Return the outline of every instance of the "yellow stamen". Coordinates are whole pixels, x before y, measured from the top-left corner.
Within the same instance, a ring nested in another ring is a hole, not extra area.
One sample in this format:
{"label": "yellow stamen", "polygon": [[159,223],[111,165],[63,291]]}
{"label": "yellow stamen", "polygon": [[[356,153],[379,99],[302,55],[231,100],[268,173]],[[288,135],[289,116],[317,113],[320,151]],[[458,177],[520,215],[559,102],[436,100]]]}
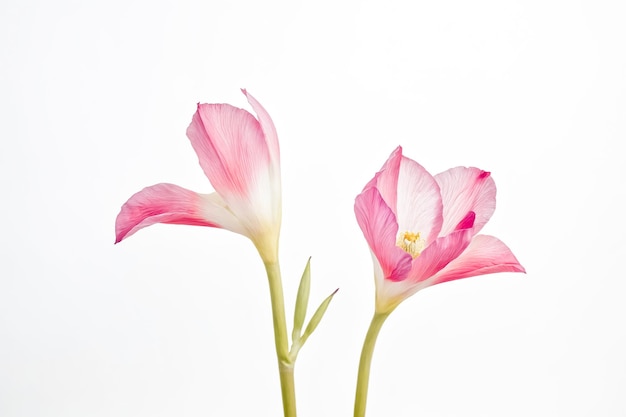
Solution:
{"label": "yellow stamen", "polygon": [[425,246],[424,240],[420,236],[419,232],[416,233],[407,231],[399,234],[397,240],[396,245],[408,253],[414,258],[420,255]]}

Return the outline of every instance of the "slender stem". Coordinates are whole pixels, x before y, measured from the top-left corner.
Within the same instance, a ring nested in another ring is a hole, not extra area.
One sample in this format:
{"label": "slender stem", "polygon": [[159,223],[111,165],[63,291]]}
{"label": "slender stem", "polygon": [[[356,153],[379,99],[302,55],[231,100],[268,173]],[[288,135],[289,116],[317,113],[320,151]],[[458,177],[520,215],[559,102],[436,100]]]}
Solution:
{"label": "slender stem", "polygon": [[375,313],[372,319],[371,323],[364,341],[360,359],[355,399],[354,412],[354,417],[365,417],[370,369],[371,362],[377,337],[382,326],[390,312],[385,313]]}
{"label": "slender stem", "polygon": [[290,361],[289,354],[289,345],[284,305],[283,287],[282,287],[280,267],[278,262],[265,262],[270,291],[276,351],[277,355],[284,413],[284,417],[297,417],[296,406],[294,375],[294,364]]}
{"label": "slender stem", "polygon": [[279,369],[281,386],[281,390],[284,414],[285,417],[297,417],[295,392],[294,373],[294,369],[293,364],[286,366],[279,364]]}

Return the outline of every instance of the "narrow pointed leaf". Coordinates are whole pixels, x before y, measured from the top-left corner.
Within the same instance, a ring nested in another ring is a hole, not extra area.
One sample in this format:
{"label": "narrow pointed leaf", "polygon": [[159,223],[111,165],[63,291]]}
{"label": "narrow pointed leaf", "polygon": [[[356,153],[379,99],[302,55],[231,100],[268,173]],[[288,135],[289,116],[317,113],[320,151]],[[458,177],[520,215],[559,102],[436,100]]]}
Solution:
{"label": "narrow pointed leaf", "polygon": [[301,345],[303,345],[307,339],[314,331],[318,325],[326,311],[333,297],[339,289],[337,289],[323,301],[314,314],[307,326],[302,337]]}
{"label": "narrow pointed leaf", "polygon": [[301,331],[305,320],[310,292],[310,262],[311,258],[309,257],[300,281],[294,313],[294,325],[292,335],[292,342],[301,338]]}

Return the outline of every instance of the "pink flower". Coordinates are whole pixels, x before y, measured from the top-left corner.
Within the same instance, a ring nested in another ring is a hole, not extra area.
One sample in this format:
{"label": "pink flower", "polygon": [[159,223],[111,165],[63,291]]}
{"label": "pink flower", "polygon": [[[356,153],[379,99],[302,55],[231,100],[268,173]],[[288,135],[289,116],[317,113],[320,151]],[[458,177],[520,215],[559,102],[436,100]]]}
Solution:
{"label": "pink flower", "polygon": [[116,244],[144,227],[157,223],[196,225],[221,228],[243,235],[252,240],[265,262],[276,262],[281,221],[281,188],[279,146],[275,127],[268,113],[246,90],[241,90],[258,116],[258,120],[247,111],[227,104],[199,104],[186,133],[198,157],[200,165],[216,192],[209,194],[199,194],[175,185],[164,183],[145,188],[131,197],[122,207],[116,221]]}
{"label": "pink flower", "polygon": [[355,199],[355,212],[357,219],[371,250],[374,264],[376,289],[376,311],[380,313],[390,312],[402,301],[425,287],[457,279],[498,272],[525,272],[508,247],[494,236],[476,235],[487,222],[495,210],[496,186],[489,173],[476,168],[455,167],[433,177],[418,163],[402,155],[402,150],[399,146],[391,155],[382,168]]}

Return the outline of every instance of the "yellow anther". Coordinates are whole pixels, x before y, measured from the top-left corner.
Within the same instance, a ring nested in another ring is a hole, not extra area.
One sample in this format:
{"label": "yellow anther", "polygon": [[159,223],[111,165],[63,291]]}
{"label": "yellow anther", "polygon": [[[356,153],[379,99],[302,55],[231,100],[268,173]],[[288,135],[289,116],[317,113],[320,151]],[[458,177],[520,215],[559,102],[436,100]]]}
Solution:
{"label": "yellow anther", "polygon": [[419,231],[416,233],[407,231],[399,234],[397,240],[396,245],[408,253],[414,258],[420,255],[425,246],[425,242],[421,239]]}

